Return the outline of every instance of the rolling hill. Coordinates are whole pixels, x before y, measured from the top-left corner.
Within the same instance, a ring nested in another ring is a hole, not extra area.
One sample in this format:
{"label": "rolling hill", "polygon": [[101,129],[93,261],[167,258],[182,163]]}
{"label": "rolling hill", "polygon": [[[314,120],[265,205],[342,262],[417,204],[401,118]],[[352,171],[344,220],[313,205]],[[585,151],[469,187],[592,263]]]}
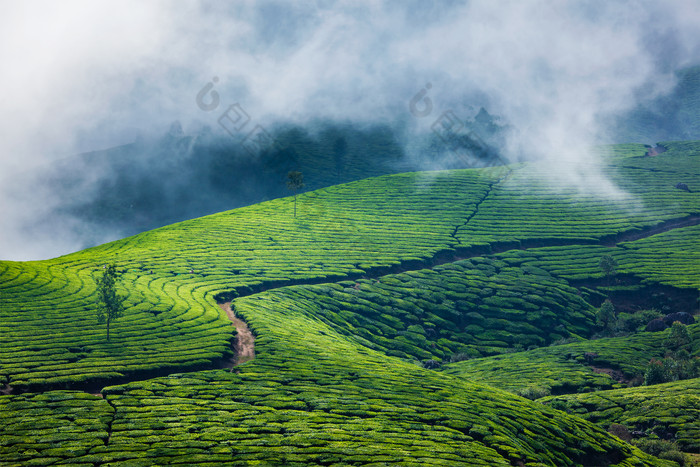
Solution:
{"label": "rolling hill", "polygon": [[[551,183],[547,167],[530,164],[488,168],[388,175],[328,187],[298,195],[298,217],[293,217],[293,198],[283,198],[175,224],[51,260],[31,262],[0,262],[0,381],[6,392],[0,398],[0,464],[13,465],[287,464],[292,465],[675,465],[651,456],[605,432],[608,423],[634,423],[623,416],[589,417],[593,402],[565,393],[601,389],[642,391],[627,384],[652,358],[661,357],[667,332],[645,333],[636,328],[602,340],[596,322],[596,310],[605,296],[628,314],[654,307],[661,316],[674,312],[697,313],[700,257],[700,142],[665,142],[666,152],[650,158],[642,144],[603,147],[604,171],[627,195],[612,199],[597,190]],[[95,280],[107,263],[117,265],[127,306],[125,315],[112,325],[109,343],[94,316]],[[237,331],[220,305],[226,303],[255,335],[255,360],[234,366]],[[512,394],[534,386],[568,399],[535,401]],[[603,277],[597,262],[604,255],[615,257],[619,269],[613,279]],[[687,380],[673,390],[692,392],[697,380]],[[683,440],[681,447],[692,453],[698,445]],[[692,427],[674,432],[692,437]],[[697,338],[689,353],[698,357]],[[624,376],[617,381],[609,376],[615,370]]]}

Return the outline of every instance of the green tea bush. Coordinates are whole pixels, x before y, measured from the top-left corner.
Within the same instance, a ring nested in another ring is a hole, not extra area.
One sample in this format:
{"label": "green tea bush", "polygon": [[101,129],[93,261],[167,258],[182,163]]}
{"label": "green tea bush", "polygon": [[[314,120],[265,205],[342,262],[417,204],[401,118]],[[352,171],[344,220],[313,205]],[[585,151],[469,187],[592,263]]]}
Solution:
{"label": "green tea bush", "polygon": [[516,392],[516,394],[531,400],[534,400],[551,395],[551,388],[544,386],[528,386]]}
{"label": "green tea bush", "polygon": [[628,333],[640,331],[652,320],[664,316],[657,310],[652,309],[648,310],[641,310],[634,313],[622,313],[618,314],[614,330],[618,332]]}
{"label": "green tea bush", "polygon": [[700,357],[691,357],[686,351],[677,357],[667,356],[663,360],[653,359],[649,362],[644,375],[645,385],[651,385],[680,380],[696,378],[700,376]]}
{"label": "green tea bush", "polygon": [[632,443],[643,451],[654,456],[664,459],[670,460],[678,463],[681,467],[686,465],[687,459],[686,455],[678,450],[678,446],[674,443],[666,440],[656,439],[640,439],[635,441]]}

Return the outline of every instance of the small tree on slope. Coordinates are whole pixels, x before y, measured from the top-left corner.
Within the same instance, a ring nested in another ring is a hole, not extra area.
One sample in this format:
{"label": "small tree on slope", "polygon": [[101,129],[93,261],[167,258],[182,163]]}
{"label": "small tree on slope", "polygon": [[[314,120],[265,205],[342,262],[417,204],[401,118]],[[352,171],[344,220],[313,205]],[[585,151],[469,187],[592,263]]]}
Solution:
{"label": "small tree on slope", "polygon": [[288,180],[287,182],[287,186],[289,190],[293,191],[294,195],[294,217],[296,217],[296,199],[297,191],[304,187],[303,176],[301,172],[297,171],[290,171],[287,176]]}
{"label": "small tree on slope", "polygon": [[606,299],[601,306],[597,313],[596,318],[596,322],[598,326],[602,327],[607,330],[611,328],[613,323],[616,321],[616,317],[615,313],[614,306],[611,301]]}
{"label": "small tree on slope", "polygon": [[610,281],[611,277],[615,275],[618,264],[616,260],[610,255],[605,255],[600,258],[599,265],[604,274],[607,279],[607,285],[610,286]]}
{"label": "small tree on slope", "polygon": [[99,324],[107,323],[107,342],[110,338],[109,332],[110,330],[110,323],[122,316],[124,309],[123,303],[124,297],[120,296],[116,291],[116,281],[118,276],[115,265],[109,265],[104,270],[102,277],[98,278],[97,283],[97,296],[96,301],[97,305],[97,309],[96,313]]}

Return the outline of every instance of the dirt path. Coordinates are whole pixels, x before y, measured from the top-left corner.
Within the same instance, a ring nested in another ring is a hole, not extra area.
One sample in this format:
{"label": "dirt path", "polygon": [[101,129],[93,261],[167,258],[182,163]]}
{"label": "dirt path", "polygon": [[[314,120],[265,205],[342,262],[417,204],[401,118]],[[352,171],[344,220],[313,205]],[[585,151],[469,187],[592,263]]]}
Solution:
{"label": "dirt path", "polygon": [[237,317],[231,307],[231,302],[219,303],[219,306],[224,310],[231,321],[237,332],[234,345],[235,354],[234,358],[233,367],[251,360],[255,359],[255,353],[254,344],[255,338],[248,326],[244,321]]}
{"label": "dirt path", "polygon": [[634,230],[623,232],[615,236],[601,240],[601,244],[609,247],[613,247],[620,243],[634,241],[642,239],[675,229],[693,226],[700,224],[700,215],[692,214],[683,218],[670,219],[654,226],[650,226],[644,227],[638,230]]}

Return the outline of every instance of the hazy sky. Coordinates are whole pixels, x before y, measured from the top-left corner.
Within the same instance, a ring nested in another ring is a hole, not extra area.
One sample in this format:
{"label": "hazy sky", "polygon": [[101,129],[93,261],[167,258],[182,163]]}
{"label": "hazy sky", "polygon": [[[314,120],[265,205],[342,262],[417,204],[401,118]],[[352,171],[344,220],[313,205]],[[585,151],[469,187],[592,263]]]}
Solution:
{"label": "hazy sky", "polygon": [[[266,124],[279,120],[300,122],[319,117],[339,120],[393,122],[405,119],[417,131],[426,130],[443,109],[466,112],[473,105],[487,105],[490,112],[504,116],[520,131],[508,142],[511,154],[524,151],[576,170],[584,158],[591,163],[583,147],[606,139],[604,120],[672,88],[674,70],[700,62],[700,5],[695,1],[426,1],[203,1],[0,0],[0,94],[0,178],[36,169],[58,158],[133,141],[136,136],[164,132],[172,121],[180,120],[188,133],[204,125],[213,125],[228,105],[239,102],[255,122]],[[40,244],[18,228],[27,217],[39,215],[57,201],[38,188],[34,199],[19,201],[0,188],[0,259],[49,256],[70,247],[70,239]],[[414,118],[408,111],[408,101],[429,82],[434,112],[426,118]],[[211,81],[221,104],[213,111],[202,110],[195,101],[198,92]]]}

